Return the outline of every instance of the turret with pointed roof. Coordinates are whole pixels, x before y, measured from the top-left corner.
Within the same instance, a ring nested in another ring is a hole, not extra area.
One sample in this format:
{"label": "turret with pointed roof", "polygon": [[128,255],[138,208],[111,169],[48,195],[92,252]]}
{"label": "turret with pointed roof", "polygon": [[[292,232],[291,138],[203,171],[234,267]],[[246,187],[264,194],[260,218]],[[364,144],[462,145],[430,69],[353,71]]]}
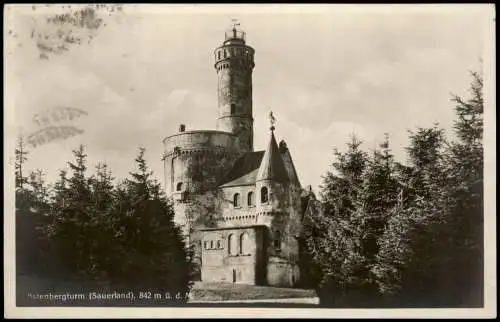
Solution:
{"label": "turret with pointed roof", "polygon": [[275,138],[274,133],[274,127],[271,127],[270,141],[262,159],[257,176],[256,181],[269,180],[276,182],[285,183],[289,181],[288,175]]}

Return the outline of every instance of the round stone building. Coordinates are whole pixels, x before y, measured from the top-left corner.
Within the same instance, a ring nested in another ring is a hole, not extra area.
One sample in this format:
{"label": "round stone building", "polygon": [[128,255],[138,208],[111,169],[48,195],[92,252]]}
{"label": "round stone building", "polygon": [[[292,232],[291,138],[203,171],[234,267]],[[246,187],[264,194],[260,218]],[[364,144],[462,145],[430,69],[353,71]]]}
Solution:
{"label": "round stone building", "polygon": [[214,65],[218,78],[218,113],[214,113],[217,130],[186,131],[185,125],[180,125],[177,133],[163,139],[164,151],[165,189],[167,196],[173,200],[176,222],[182,227],[188,243],[194,246],[196,261],[200,280],[211,282],[226,282],[262,285],[293,286],[299,281],[300,275],[298,264],[299,254],[298,238],[300,231],[305,199],[301,197],[303,193],[288,147],[284,141],[277,144],[274,133],[275,129],[273,116],[270,128],[261,130],[270,132],[267,147],[265,151],[254,151],[253,140],[252,76],[255,50],[246,44],[245,33],[234,25],[225,35],[224,42],[214,50]]}

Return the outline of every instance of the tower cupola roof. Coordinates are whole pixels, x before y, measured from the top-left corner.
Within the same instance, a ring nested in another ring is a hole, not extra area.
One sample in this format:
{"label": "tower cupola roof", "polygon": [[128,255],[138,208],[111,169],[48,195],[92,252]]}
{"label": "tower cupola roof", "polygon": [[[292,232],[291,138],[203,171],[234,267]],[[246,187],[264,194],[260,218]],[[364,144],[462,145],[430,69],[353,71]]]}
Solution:
{"label": "tower cupola roof", "polygon": [[274,134],[274,118],[271,111],[270,116],[271,120],[270,137],[269,143],[262,159],[257,176],[256,181],[266,180],[270,180],[278,182],[286,182],[289,180],[286,169],[277,144]]}
{"label": "tower cupola roof", "polygon": [[232,24],[230,28],[225,32],[225,39],[224,44],[235,43],[245,44],[246,33],[240,28],[240,24],[236,19],[232,19]]}

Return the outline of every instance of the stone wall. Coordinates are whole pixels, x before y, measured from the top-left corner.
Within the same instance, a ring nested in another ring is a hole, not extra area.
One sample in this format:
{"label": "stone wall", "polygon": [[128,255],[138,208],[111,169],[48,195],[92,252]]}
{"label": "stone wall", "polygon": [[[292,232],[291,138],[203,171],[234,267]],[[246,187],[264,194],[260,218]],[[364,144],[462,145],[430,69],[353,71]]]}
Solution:
{"label": "stone wall", "polygon": [[203,281],[212,282],[230,282],[256,285],[261,279],[264,272],[263,265],[262,247],[263,239],[262,229],[258,227],[247,227],[243,228],[224,229],[203,231],[202,243],[203,247],[202,252],[202,271],[201,276]]}
{"label": "stone wall", "polygon": [[182,191],[187,191],[193,193],[198,193],[208,189],[213,189],[219,184],[223,177],[232,166],[234,162],[241,152],[239,146],[239,141],[237,137],[230,133],[215,131],[192,131],[188,132],[183,132],[167,137],[164,141],[164,149],[165,189],[167,196],[171,196]]}
{"label": "stone wall", "polygon": [[239,138],[241,148],[247,151],[253,151],[253,131],[252,102],[252,76],[254,51],[251,47],[247,46],[242,43],[232,43],[219,47],[215,52],[215,66],[218,77],[218,99],[219,117],[217,121],[217,129],[233,133]]}
{"label": "stone wall", "polygon": [[[220,203],[221,216],[217,222],[217,227],[231,227],[245,225],[254,225],[257,223],[256,214],[256,197],[257,193],[254,185],[250,185],[246,186],[228,187],[222,190],[222,196]],[[236,208],[234,205],[234,197],[237,192],[240,197],[240,204]],[[248,205],[248,195],[251,191],[253,194],[253,201],[252,205]]]}

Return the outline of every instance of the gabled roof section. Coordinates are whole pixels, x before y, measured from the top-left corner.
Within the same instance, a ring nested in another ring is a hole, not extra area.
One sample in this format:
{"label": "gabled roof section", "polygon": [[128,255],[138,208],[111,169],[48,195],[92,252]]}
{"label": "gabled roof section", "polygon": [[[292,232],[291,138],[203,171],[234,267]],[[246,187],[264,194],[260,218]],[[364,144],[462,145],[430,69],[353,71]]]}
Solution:
{"label": "gabled roof section", "polygon": [[270,180],[278,182],[286,182],[289,180],[287,172],[277,144],[274,135],[273,129],[272,127],[270,140],[267,149],[266,149],[260,165],[256,181],[265,180]]}
{"label": "gabled roof section", "polygon": [[258,168],[240,177],[221,185],[221,187],[244,186],[245,185],[253,185],[255,184],[258,172]]}
{"label": "gabled roof section", "polygon": [[227,175],[221,187],[244,185],[254,184],[256,180],[258,170],[265,152],[266,151],[256,151],[254,152],[248,152],[238,159],[237,159],[232,168]]}

